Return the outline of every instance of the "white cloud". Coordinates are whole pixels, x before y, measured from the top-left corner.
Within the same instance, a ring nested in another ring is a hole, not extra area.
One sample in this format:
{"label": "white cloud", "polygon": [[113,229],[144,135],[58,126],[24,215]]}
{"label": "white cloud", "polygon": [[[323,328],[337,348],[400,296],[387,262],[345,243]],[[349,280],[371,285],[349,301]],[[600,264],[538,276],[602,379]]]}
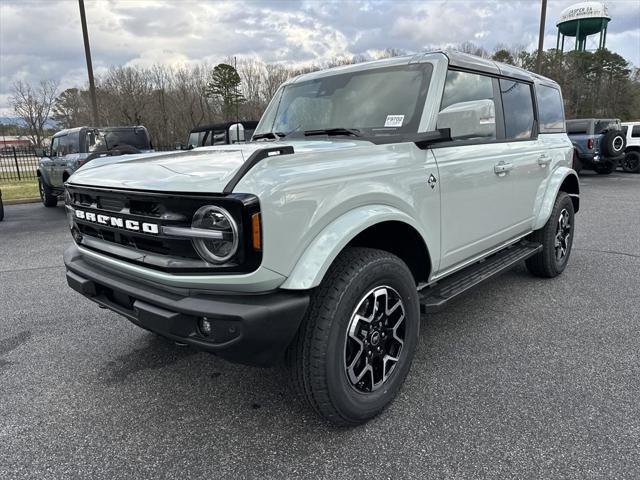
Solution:
{"label": "white cloud", "polygon": [[[258,56],[265,60],[297,64],[394,47],[412,51],[458,44],[470,40],[490,50],[499,45],[537,47],[539,1],[527,0],[429,0],[425,1],[387,0],[320,1],[316,0],[243,0],[214,2],[130,0],[87,0],[86,5],[94,67],[97,74],[114,65],[180,64],[207,61],[214,64],[231,55]],[[0,113],[7,111],[10,86],[17,79],[36,81],[47,78],[60,80],[62,88],[86,84],[86,71],[77,3],[73,1],[1,0],[0,5]],[[640,66],[640,3],[636,0],[609,0],[607,4],[612,17],[607,38],[608,47]],[[576,0],[557,0],[549,3],[546,26],[545,48],[555,47],[556,21],[560,12]]]}

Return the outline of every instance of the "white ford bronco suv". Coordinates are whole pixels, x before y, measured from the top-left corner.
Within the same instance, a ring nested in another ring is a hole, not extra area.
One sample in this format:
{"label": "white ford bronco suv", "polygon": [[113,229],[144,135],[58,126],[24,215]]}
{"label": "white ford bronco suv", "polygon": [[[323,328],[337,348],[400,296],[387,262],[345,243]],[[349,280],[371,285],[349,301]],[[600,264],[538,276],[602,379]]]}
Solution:
{"label": "white ford bronco suv", "polygon": [[571,166],[573,147],[566,134],[561,91],[555,82],[514,67],[458,53],[431,52],[309,73],[284,83],[272,99],[250,143],[196,148],[192,150],[96,159],[77,171],[66,184],[65,201],[74,242],[64,253],[68,284],[88,298],[154,333],[237,362],[266,366],[285,356],[296,388],[316,412],[334,424],[354,425],[372,418],[393,400],[407,376],[418,342],[420,315],[438,308],[478,283],[524,260],[533,275],[553,278],[564,271],[571,253],[575,214],[579,206],[579,181]]}

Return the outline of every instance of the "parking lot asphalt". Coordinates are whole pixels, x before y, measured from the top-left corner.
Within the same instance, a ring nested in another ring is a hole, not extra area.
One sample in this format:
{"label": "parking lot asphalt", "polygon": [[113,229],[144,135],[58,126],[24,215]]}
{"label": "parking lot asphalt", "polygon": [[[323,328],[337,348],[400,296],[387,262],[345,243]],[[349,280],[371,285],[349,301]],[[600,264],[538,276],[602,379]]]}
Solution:
{"label": "parking lot asphalt", "polygon": [[600,176],[586,172],[582,177],[582,197],[572,258],[563,276],[552,280],[535,279],[522,266],[480,286],[442,311],[423,318],[417,355],[400,397],[378,418],[358,428],[338,429],[324,424],[289,392],[285,367],[263,369],[234,365],[213,356],[174,345],[89,302],[66,286],[62,261],[63,247],[70,241],[63,208],[47,209],[38,204],[6,206],[5,222],[0,223],[0,478],[80,478],[103,479],[126,478],[392,478],[640,478],[640,175]]}

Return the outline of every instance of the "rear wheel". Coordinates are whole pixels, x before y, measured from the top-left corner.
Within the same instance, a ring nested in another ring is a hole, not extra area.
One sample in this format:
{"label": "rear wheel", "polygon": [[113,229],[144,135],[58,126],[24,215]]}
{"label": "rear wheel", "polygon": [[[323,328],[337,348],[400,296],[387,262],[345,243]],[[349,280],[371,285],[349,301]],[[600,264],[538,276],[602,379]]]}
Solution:
{"label": "rear wheel", "polygon": [[40,197],[42,202],[45,207],[53,207],[57,206],[58,199],[57,195],[53,194],[50,187],[46,183],[40,176],[38,179]]}
{"label": "rear wheel", "polygon": [[415,282],[407,266],[396,256],[383,251],[365,248],[348,248],[337,258],[320,286],[314,290],[307,315],[287,353],[287,359],[297,391],[320,416],[337,425],[347,426],[362,423],[377,415],[395,398],[407,375],[416,349],[419,327],[419,305]]}
{"label": "rear wheel", "polygon": [[610,162],[605,162],[607,163],[594,165],[593,169],[597,173],[601,175],[607,175],[612,173],[614,169],[614,164]]}
{"label": "rear wheel", "polygon": [[572,201],[567,193],[560,191],[557,197],[549,219],[543,228],[537,230],[531,234],[531,240],[544,246],[540,252],[526,260],[526,265],[531,274],[541,277],[552,278],[562,273],[566,267],[571,252],[574,233],[574,210]]}
{"label": "rear wheel", "polygon": [[624,160],[622,162],[622,166],[624,171],[630,173],[640,173],[640,152],[636,151],[631,151],[626,153]]}

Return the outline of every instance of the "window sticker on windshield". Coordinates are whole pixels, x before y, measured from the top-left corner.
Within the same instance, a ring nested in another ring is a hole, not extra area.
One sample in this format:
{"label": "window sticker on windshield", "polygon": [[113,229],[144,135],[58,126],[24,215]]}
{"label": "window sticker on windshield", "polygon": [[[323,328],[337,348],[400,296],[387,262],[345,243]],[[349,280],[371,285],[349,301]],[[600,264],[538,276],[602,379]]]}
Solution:
{"label": "window sticker on windshield", "polygon": [[387,115],[384,127],[401,127],[403,123],[405,115]]}

